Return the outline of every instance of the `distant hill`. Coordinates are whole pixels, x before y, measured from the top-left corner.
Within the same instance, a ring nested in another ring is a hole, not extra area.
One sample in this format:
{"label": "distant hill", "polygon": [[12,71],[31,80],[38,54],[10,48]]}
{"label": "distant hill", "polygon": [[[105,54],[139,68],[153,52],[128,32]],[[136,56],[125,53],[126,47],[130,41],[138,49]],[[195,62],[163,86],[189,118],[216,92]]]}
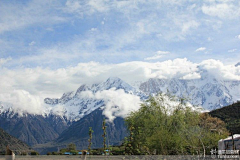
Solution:
{"label": "distant hill", "polygon": [[21,151],[25,151],[29,150],[29,146],[23,142],[14,137],[10,135],[2,129],[0,127],[0,153],[5,153],[6,148],[7,144],[11,150],[17,150],[18,152]]}
{"label": "distant hill", "polygon": [[228,130],[234,134],[240,134],[240,103],[238,100],[238,102],[228,106],[218,109],[214,110],[208,113],[211,115],[211,116],[220,118],[222,120],[226,123],[227,126],[226,126]]}

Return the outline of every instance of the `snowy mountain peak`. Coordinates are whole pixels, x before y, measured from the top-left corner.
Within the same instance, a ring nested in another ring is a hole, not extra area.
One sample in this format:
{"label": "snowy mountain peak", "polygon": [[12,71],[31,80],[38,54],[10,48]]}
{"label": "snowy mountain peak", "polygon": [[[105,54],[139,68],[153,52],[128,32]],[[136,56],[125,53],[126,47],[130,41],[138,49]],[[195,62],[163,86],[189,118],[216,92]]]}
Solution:
{"label": "snowy mountain peak", "polygon": [[[226,81],[220,80],[210,76],[211,77],[206,76],[205,78],[201,79],[186,80],[182,79],[161,79],[153,78],[141,84],[139,90],[133,87],[119,78],[115,77],[110,77],[105,81],[98,84],[94,84],[90,86],[86,85],[81,85],[76,91],[64,93],[60,98],[45,98],[44,100],[45,104],[43,106],[43,113],[50,113],[55,114],[61,117],[65,117],[70,121],[79,119],[87,115],[93,111],[97,109],[107,107],[111,109],[111,105],[118,106],[119,104],[127,108],[131,108],[133,104],[137,102],[136,106],[140,104],[140,100],[146,100],[149,94],[153,94],[161,92],[168,92],[177,96],[178,97],[184,97],[189,98],[190,103],[194,105],[201,106],[205,108],[210,110],[222,107],[230,104],[238,100],[240,96],[239,91],[240,85],[240,81]],[[11,108],[4,104],[1,106],[0,102],[0,111],[7,110],[4,108]]]}
{"label": "snowy mountain peak", "polygon": [[144,92],[150,94],[155,94],[161,92],[165,93],[168,92],[178,97],[184,97],[188,99],[191,103],[191,104],[199,106],[199,105],[206,109],[211,110],[223,107],[235,102],[239,99],[240,96],[239,91],[240,85],[240,81],[227,81],[219,80],[214,77],[206,77],[204,78],[191,80],[175,79],[149,79],[148,81],[141,84],[139,89]]}
{"label": "snowy mountain peak", "polygon": [[74,94],[73,90],[72,92],[68,92],[63,94],[61,98],[59,99],[59,103],[64,103],[72,99],[74,95]]}
{"label": "snowy mountain peak", "polygon": [[81,85],[77,90],[76,93],[78,93],[84,91],[90,90],[90,87],[84,84],[85,85]]}
{"label": "snowy mountain peak", "polygon": [[75,97],[78,97],[81,93],[81,92],[90,90],[92,89],[88,86],[84,84],[85,85],[81,85],[77,90],[75,94]]}
{"label": "snowy mountain peak", "polygon": [[114,82],[123,82],[120,78],[116,77],[110,77],[105,81],[107,82],[111,82],[109,83]]}
{"label": "snowy mountain peak", "polygon": [[44,101],[44,103],[52,105],[58,104],[58,99],[54,98],[45,98]]}
{"label": "snowy mountain peak", "polygon": [[118,105],[118,102],[122,104],[122,100],[121,96],[126,98],[127,96],[129,101],[130,99],[138,97],[139,101],[141,98],[142,100],[147,98],[146,94],[138,90],[122,80],[117,77],[110,77],[105,81],[99,84],[94,84],[91,86],[86,85],[82,85],[78,88],[76,92],[72,92],[64,93],[62,97],[58,99],[53,99],[47,98],[43,101],[47,104],[51,106],[55,113],[61,114],[66,117],[70,120],[77,120],[81,118],[95,110],[104,106],[107,106],[107,104],[111,104]]}
{"label": "snowy mountain peak", "polygon": [[116,90],[121,89],[122,89],[126,92],[128,92],[132,90],[135,90],[135,88],[134,88],[127,83],[120,79],[121,78],[115,77],[112,77],[108,78],[105,82],[101,83],[96,87],[96,91],[108,90],[112,88],[116,88]]}

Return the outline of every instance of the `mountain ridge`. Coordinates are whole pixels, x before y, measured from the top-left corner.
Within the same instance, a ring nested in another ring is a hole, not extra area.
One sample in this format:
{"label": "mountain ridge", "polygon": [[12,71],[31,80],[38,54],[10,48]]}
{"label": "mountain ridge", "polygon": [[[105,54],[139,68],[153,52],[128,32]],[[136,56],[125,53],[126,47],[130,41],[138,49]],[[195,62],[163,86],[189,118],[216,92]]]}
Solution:
{"label": "mountain ridge", "polygon": [[161,92],[169,92],[169,93],[179,97],[183,97],[189,99],[190,103],[194,105],[199,105],[203,107],[204,109],[211,110],[223,107],[224,106],[230,105],[232,103],[236,101],[240,98],[239,87],[240,89],[240,81],[224,81],[213,79],[197,79],[193,80],[175,79],[176,78],[170,79],[163,79],[153,78],[145,82],[140,85],[140,90],[146,93],[151,94],[155,94]]}
{"label": "mountain ridge", "polygon": [[[235,99],[240,97],[237,88],[239,88],[240,82],[238,81],[229,81],[224,82],[216,79],[206,79],[206,78],[194,80],[164,79],[149,79],[148,81],[141,84],[138,90],[120,79],[116,77],[112,77],[101,83],[90,85],[82,85],[75,91],[65,93],[59,98],[46,98],[44,101],[49,108],[49,112],[43,112],[43,115],[26,114],[20,115],[14,112],[14,106],[6,107],[2,102],[0,106],[0,127],[2,127],[9,133],[31,145],[41,144],[58,139],[69,127],[90,114],[100,109],[105,110],[107,106],[110,112],[117,112],[122,109],[125,109],[117,107],[119,102],[113,103],[110,95],[115,92],[113,99],[119,97],[117,100],[123,100],[124,102],[130,98],[133,98],[131,103],[136,103],[136,100],[139,100],[139,104],[148,98],[149,95],[167,91],[169,86],[169,91],[173,94],[180,97],[185,97],[185,92],[196,97],[192,100],[193,104],[200,105],[205,103],[209,103],[209,97],[213,96],[218,97],[217,101],[210,102],[213,107],[209,109],[212,109],[223,106],[230,103]],[[110,115],[116,118],[121,118],[122,114],[126,114],[131,110],[125,110],[124,112]],[[123,105],[133,107],[132,104],[120,102]],[[106,116],[104,111],[100,113]],[[121,97],[121,93],[125,95]],[[220,106],[216,103],[222,104]],[[201,89],[205,89],[202,92]],[[138,107],[133,108],[137,109]]]}
{"label": "mountain ridge", "polygon": [[0,153],[5,153],[6,148],[8,145],[11,150],[15,150],[15,152],[19,152],[18,153],[30,150],[30,147],[26,144],[18,139],[10,135],[1,128],[0,129]]}

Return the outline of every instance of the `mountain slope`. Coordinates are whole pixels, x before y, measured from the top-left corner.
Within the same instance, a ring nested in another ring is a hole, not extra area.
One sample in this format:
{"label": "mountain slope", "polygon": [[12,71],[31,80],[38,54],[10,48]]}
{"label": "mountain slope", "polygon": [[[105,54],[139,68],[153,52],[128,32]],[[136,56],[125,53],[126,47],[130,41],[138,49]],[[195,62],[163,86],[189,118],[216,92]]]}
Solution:
{"label": "mountain slope", "polygon": [[8,147],[12,150],[17,150],[18,152],[21,151],[29,150],[29,146],[16,138],[10,135],[1,128],[0,129],[0,153],[4,153],[6,149],[6,146],[10,146]]}
{"label": "mountain slope", "polygon": [[[41,115],[37,115],[25,114],[24,116],[20,116],[17,114],[7,112],[3,112],[5,113],[0,114],[0,127],[13,136],[17,138],[30,145],[31,146],[35,144],[42,143],[56,139],[59,135],[64,130],[68,127],[68,125],[65,120],[60,117],[54,116],[55,115],[50,115],[46,117],[44,117]],[[11,117],[8,115],[12,115]]]}
{"label": "mountain slope", "polygon": [[[36,150],[41,154],[45,154],[50,151],[55,151],[62,148],[66,148],[67,145],[71,143],[75,143],[77,147],[77,149],[87,149],[88,145],[89,134],[88,136],[89,127],[92,127],[93,131],[92,142],[92,148],[102,148],[103,146],[103,140],[102,133],[103,135],[102,124],[104,118],[106,117],[102,115],[102,110],[100,109],[96,109],[96,110],[87,115],[81,119],[75,122],[67,129],[55,140],[51,142],[43,144],[39,144],[32,147]],[[106,123],[107,129],[106,127],[107,137],[107,145],[119,145],[121,144],[128,133],[123,118],[117,117],[112,123],[108,122]]]}
{"label": "mountain slope", "polygon": [[214,110],[208,113],[211,115],[211,116],[219,118],[225,122],[226,124],[227,129],[234,134],[239,134],[240,132],[240,103],[238,100],[238,102],[228,106],[215,110]]}
{"label": "mountain slope", "polygon": [[[103,119],[105,118],[102,114],[102,110],[98,109],[86,116],[80,120],[74,123],[57,138],[56,142],[61,144],[76,143],[78,148],[85,149],[83,148],[87,149],[89,136],[88,133],[89,127],[93,127],[92,128],[94,132],[93,134],[92,145],[93,148],[98,148],[102,147],[103,140],[102,135],[103,134],[102,125]],[[112,122],[111,124],[110,122],[106,123],[107,129],[106,128],[107,134],[108,144],[111,145],[121,144],[122,141],[127,134],[127,132],[126,128],[124,124],[124,119],[119,117]]]}

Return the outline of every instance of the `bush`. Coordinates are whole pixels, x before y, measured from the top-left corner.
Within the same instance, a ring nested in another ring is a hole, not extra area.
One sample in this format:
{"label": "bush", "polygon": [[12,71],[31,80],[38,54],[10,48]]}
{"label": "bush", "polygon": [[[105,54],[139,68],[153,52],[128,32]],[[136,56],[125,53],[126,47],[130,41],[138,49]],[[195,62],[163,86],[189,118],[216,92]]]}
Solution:
{"label": "bush", "polygon": [[59,155],[59,153],[57,152],[52,152],[52,155]]}
{"label": "bush", "polygon": [[19,155],[27,155],[27,153],[25,152],[23,152]]}
{"label": "bush", "polygon": [[29,154],[32,155],[39,155],[39,153],[35,151],[33,151]]}
{"label": "bush", "polygon": [[48,152],[47,155],[52,155],[52,153],[50,152]]}

